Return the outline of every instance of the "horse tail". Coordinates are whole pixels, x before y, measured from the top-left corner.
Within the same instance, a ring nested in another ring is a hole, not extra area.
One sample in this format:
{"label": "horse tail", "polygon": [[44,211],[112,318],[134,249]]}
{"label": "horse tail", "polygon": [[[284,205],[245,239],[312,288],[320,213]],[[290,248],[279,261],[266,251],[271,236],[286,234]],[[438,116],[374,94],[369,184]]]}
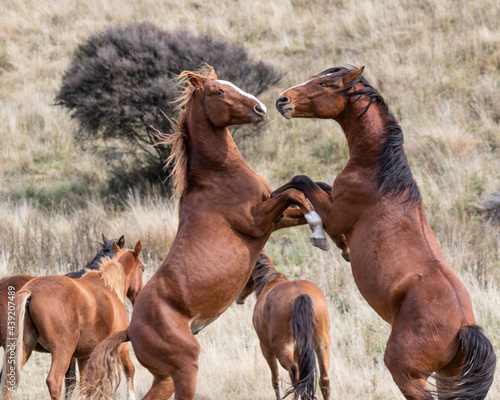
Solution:
{"label": "horse tail", "polygon": [[115,333],[111,335],[99,344],[93,351],[88,362],[85,382],[81,383],[77,386],[78,395],[83,396],[88,400],[108,399],[111,398],[118,388],[121,381],[121,372],[119,366],[123,365],[118,351],[120,345],[125,342],[130,341],[126,329]]}
{"label": "horse tail", "polygon": [[459,375],[452,377],[442,377],[435,374],[435,379],[443,384],[439,389],[439,399],[448,400],[484,400],[493,381],[496,364],[496,356],[492,345],[488,338],[484,335],[482,328],[476,325],[468,325],[462,327],[459,332],[459,351],[462,350],[465,355],[465,362]]}
{"label": "horse tail", "polygon": [[3,398],[7,398],[9,392],[15,391],[19,382],[22,364],[23,354],[23,341],[26,312],[31,294],[30,290],[23,290],[17,293],[14,301],[15,307],[15,320],[12,331],[8,331],[7,341],[4,354],[1,383],[0,384],[0,392]]}
{"label": "horse tail", "polygon": [[316,360],[314,344],[315,333],[317,327],[314,314],[312,298],[306,294],[302,294],[295,298],[292,305],[293,309],[290,325],[291,332],[295,341],[295,350],[298,366],[298,380],[293,383],[293,387],[285,394],[285,397],[292,393],[295,399],[307,400],[311,400],[315,399],[316,380],[317,373],[316,368]]}

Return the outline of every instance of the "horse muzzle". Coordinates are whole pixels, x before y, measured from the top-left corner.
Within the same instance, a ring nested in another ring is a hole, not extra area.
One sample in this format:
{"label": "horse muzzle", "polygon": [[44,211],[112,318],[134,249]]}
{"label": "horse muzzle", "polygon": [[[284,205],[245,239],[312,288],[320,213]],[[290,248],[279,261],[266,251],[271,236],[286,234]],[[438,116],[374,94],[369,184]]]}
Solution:
{"label": "horse muzzle", "polygon": [[289,105],[290,101],[291,100],[287,97],[280,97],[276,102],[276,108],[284,118],[289,119],[293,118],[292,117],[293,107]]}

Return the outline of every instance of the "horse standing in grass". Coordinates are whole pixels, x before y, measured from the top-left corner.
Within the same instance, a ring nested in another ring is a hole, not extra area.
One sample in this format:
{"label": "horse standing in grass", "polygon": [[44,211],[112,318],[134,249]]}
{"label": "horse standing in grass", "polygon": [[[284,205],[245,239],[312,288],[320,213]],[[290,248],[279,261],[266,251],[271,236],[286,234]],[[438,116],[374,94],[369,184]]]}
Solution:
{"label": "horse standing in grass", "polygon": [[[119,376],[108,361],[115,357],[117,346],[126,341],[131,341],[137,358],[154,376],[152,387],[143,399],[149,400],[168,399],[174,391],[176,399],[193,399],[195,394],[200,346],[194,335],[215,320],[231,305],[248,280],[260,252],[273,231],[280,228],[302,224],[308,219],[313,230],[313,237],[323,244],[322,238],[317,236],[321,232],[322,224],[300,191],[290,191],[271,200],[271,190],[266,181],[248,166],[239,151],[227,127],[242,124],[259,124],[267,119],[266,107],[256,98],[227,81],[218,80],[213,68],[206,66],[195,72],[186,71],[180,74],[179,81],[184,90],[180,98],[181,110],[178,123],[178,133],[171,141],[173,145],[171,160],[175,161],[173,170],[177,191],[181,196],[179,222],[176,238],[166,258],[138,296],[129,326],[126,330],[113,335],[95,350],[89,362],[86,385],[82,388],[90,399],[107,398],[116,390]],[[296,203],[301,209],[287,208]]]}
{"label": "horse standing in grass", "polygon": [[330,196],[306,176],[297,176],[272,194],[278,196],[285,194],[287,190],[300,190],[307,196],[324,221],[326,231],[330,236],[344,234],[349,244],[352,270],[355,281],[362,295],[377,313],[393,327],[386,349],[384,360],[395,382],[408,400],[434,399],[427,385],[427,378],[435,371],[438,399],[443,400],[449,399],[476,400],[484,399],[493,381],[496,359],[493,348],[480,327],[476,326],[469,294],[453,270],[447,263],[426,218],[419,190],[413,178],[403,148],[403,132],[381,96],[362,75],[363,69],[342,68],[328,69],[304,83],[295,86],[283,92],[276,102],[277,109],[286,118],[312,118],[335,119],[343,128],[348,144],[350,157],[346,166],[335,179]]}
{"label": "horse standing in grass", "polygon": [[[0,279],[0,346],[5,349],[7,338],[8,316],[8,304],[9,292],[17,293],[27,282],[35,278],[29,275],[17,275],[10,276]],[[95,257],[82,269],[78,271],[70,272],[65,275],[71,278],[80,278],[90,270],[95,270],[99,269],[100,262],[106,257],[113,257],[114,241],[119,248],[124,248],[125,240],[123,235],[117,240],[109,239],[104,235],[102,235],[103,241],[99,250]],[[131,278],[131,282],[127,294],[133,305],[139,292],[142,288],[142,273],[138,269]],[[72,359],[65,378],[66,390],[66,398],[70,397],[71,392],[70,388],[76,384],[76,360]],[[44,352],[48,352],[37,343],[34,351]]]}
{"label": "horse standing in grass", "polygon": [[253,324],[259,338],[262,352],[271,370],[272,376],[272,384],[278,400],[282,400],[281,383],[277,361],[288,371],[292,382],[292,387],[287,394],[293,393],[295,399],[310,400],[315,399],[316,381],[316,354],[319,366],[319,383],[324,400],[329,399],[330,387],[328,373],[330,362],[329,356],[330,342],[330,323],[327,300],[321,290],[311,282],[304,280],[289,281],[283,274],[278,272],[267,255],[261,253],[248,282],[236,300],[237,304],[244,304],[246,298],[254,291],[257,297],[253,317]]}
{"label": "horse standing in grass", "polygon": [[[144,267],[140,259],[141,245],[139,241],[133,250],[121,249],[115,244],[116,257],[103,261],[98,271],[87,272],[81,279],[72,279],[65,276],[50,276],[35,278],[30,281],[16,294],[15,324],[12,333],[16,346],[12,349],[8,341],[4,356],[2,384],[0,391],[5,399],[10,399],[13,391],[18,384],[21,370],[38,344],[53,356],[47,383],[52,399],[60,399],[64,375],[73,357],[77,359],[81,376],[85,377],[87,361],[93,349],[110,334],[128,327],[128,313],[123,302],[129,286],[131,277],[139,268],[142,272]],[[128,344],[123,344],[117,352],[123,364],[128,381],[129,399],[135,399],[132,380],[135,369],[130,359]]]}

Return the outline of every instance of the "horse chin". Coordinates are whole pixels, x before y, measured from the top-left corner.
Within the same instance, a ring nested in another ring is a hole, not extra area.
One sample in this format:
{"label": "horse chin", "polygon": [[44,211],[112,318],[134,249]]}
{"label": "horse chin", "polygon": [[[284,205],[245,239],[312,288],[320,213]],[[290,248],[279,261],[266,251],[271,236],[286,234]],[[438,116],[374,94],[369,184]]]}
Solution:
{"label": "horse chin", "polygon": [[292,107],[288,107],[286,108],[280,109],[279,111],[284,118],[287,119],[291,119],[292,117],[293,109]]}
{"label": "horse chin", "polygon": [[252,125],[257,126],[266,121],[267,119],[268,118],[261,117],[249,116],[250,122]]}

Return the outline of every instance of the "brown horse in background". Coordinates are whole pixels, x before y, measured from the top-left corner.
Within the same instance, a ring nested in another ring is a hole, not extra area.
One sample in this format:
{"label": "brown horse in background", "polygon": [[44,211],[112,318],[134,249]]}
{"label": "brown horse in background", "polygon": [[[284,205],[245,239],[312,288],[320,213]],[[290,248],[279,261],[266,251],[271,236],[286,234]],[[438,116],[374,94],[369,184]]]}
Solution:
{"label": "brown horse in background", "polygon": [[327,194],[306,176],[298,176],[272,194],[281,196],[291,189],[303,191],[324,221],[326,231],[330,236],[344,234],[349,244],[352,270],[355,281],[362,295],[377,313],[393,327],[385,353],[385,362],[395,382],[408,400],[434,399],[427,387],[427,378],[436,371],[437,392],[439,400],[454,399],[484,400],[493,380],[496,358],[492,345],[475,322],[470,296],[464,286],[443,256],[433,232],[426,218],[419,190],[413,178],[403,147],[403,132],[381,96],[362,75],[363,69],[331,68],[307,81],[282,92],[276,104],[278,111],[286,118],[316,118],[335,119],[343,128],[348,144],[350,157],[346,166],[335,179],[331,195]]}
{"label": "brown horse in background", "polygon": [[[140,259],[141,245],[139,241],[133,250],[121,249],[115,244],[116,257],[104,260],[98,271],[90,271],[78,280],[62,276],[50,276],[35,278],[28,282],[15,296],[15,322],[9,332],[12,339],[8,341],[4,355],[2,383],[0,391],[5,399],[10,399],[13,392],[19,383],[21,370],[38,344],[53,356],[47,383],[52,399],[60,399],[64,374],[67,370],[72,358],[77,358],[81,377],[85,376],[88,358],[95,347],[109,335],[128,326],[128,313],[123,303],[129,286],[131,277],[137,269],[144,270],[143,264]],[[129,389],[129,399],[135,399],[132,380],[135,369],[130,359],[128,344],[123,344],[118,352],[124,367]]]}
{"label": "brown horse in background", "polygon": [[316,379],[316,353],[320,370],[319,383],[324,400],[329,400],[330,388],[328,373],[330,362],[329,356],[330,344],[330,323],[327,300],[321,290],[311,282],[304,280],[289,281],[283,274],[278,272],[267,255],[261,253],[248,282],[236,300],[237,304],[244,304],[246,298],[254,291],[257,297],[253,315],[253,325],[259,338],[262,352],[271,370],[273,387],[275,391],[277,400],[282,400],[281,381],[277,361],[288,371],[292,382],[292,387],[287,394],[293,393],[295,399],[310,400],[315,399]]}
{"label": "brown horse in background", "polygon": [[[8,303],[9,293],[16,293],[29,281],[36,277],[28,275],[15,275],[0,279],[0,346],[5,349],[7,340],[8,312]],[[98,270],[100,266],[100,262],[106,257],[113,257],[115,254],[113,248],[114,241],[121,250],[125,244],[125,240],[123,235],[118,239],[108,239],[103,233],[102,238],[104,242],[100,243],[101,247],[96,255],[83,269],[65,274],[65,276],[72,278],[80,278],[90,270]],[[138,268],[131,278],[130,285],[127,294],[133,305],[138,294],[142,288],[142,273]],[[65,378],[66,393],[65,397],[69,398],[71,394],[71,389],[76,383],[76,360],[73,359],[66,373]],[[44,352],[48,352],[37,343],[34,351]],[[1,371],[0,373],[0,381],[1,379]]]}
{"label": "brown horse in background", "polygon": [[[26,275],[13,275],[0,279],[0,346],[4,348],[7,340],[8,300],[8,292],[13,292],[17,293],[27,282],[35,278],[34,276]],[[103,243],[100,243],[101,247],[95,257],[81,270],[69,273],[65,275],[74,278],[79,278],[90,270],[95,270],[99,269],[100,263],[105,257],[112,257],[116,254],[113,251],[113,244],[115,240],[110,240],[103,234]],[[131,291],[131,297],[132,305],[138,295],[139,283],[135,281],[138,279],[134,277],[134,290]],[[116,241],[118,248],[123,248],[125,243],[124,235]]]}
{"label": "brown horse in background", "polygon": [[[166,258],[138,296],[129,326],[126,330],[113,335],[95,350],[89,362],[85,391],[90,399],[110,397],[117,387],[119,375],[110,365],[110,360],[116,357],[116,348],[123,342],[131,340],[138,361],[154,375],[153,383],[144,400],[168,399],[175,391],[175,399],[193,399],[195,394],[200,346],[194,335],[219,317],[234,301],[248,280],[259,254],[272,232],[277,229],[306,223],[303,213],[312,226],[314,236],[321,230],[322,224],[300,191],[290,191],[271,200],[270,186],[246,164],[227,127],[242,124],[259,124],[268,118],[265,107],[258,99],[226,81],[218,80],[213,68],[206,66],[194,72],[186,71],[180,74],[179,82],[185,88],[180,100],[181,110],[178,125],[178,134],[169,142],[173,143],[174,179],[180,197],[180,211],[177,235]],[[301,209],[287,208],[296,203]]]}

